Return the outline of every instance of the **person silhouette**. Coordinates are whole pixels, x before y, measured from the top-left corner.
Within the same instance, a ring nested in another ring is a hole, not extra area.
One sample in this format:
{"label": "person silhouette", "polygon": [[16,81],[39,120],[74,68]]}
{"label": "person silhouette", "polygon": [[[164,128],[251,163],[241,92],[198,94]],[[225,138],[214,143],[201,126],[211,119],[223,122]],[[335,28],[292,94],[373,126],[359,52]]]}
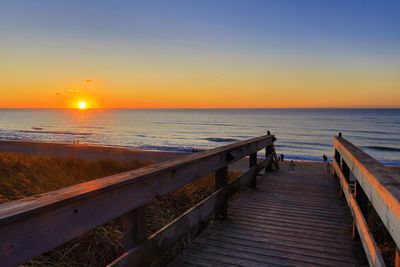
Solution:
{"label": "person silhouette", "polygon": [[326,165],[326,171],[329,173],[331,173],[331,166],[329,162],[327,162]]}
{"label": "person silhouette", "polygon": [[293,160],[291,160],[289,166],[289,170],[294,171],[295,169],[295,164]]}

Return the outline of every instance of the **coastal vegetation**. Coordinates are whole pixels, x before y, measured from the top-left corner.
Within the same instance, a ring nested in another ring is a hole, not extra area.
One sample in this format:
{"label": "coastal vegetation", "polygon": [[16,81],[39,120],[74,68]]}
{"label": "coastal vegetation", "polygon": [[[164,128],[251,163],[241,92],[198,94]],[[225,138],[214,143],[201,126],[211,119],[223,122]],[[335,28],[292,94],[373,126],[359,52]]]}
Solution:
{"label": "coastal vegetation", "polygon": [[[29,155],[18,153],[0,153],[0,203],[6,202],[58,189],[94,179],[142,167],[152,163],[148,161],[132,160],[119,161],[109,158],[93,159],[89,160],[70,157],[71,158]],[[97,227],[91,231],[24,264],[24,266],[104,266],[117,258],[124,250],[122,240],[122,228],[118,218],[106,224]],[[159,229],[191,207],[202,200],[213,191],[213,175],[208,175],[199,180],[163,197],[155,199],[146,206],[147,231],[149,235]],[[176,247],[171,249],[169,256],[172,256],[196,234],[198,229],[194,229],[193,232],[184,237]],[[230,173],[231,178],[237,173]]]}

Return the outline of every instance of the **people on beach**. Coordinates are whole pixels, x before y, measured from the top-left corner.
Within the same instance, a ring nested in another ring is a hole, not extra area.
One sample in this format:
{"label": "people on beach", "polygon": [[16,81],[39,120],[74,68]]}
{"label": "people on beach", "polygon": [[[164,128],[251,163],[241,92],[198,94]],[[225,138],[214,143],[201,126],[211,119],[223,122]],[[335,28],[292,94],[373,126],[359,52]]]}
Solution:
{"label": "people on beach", "polygon": [[331,173],[331,165],[328,161],[326,164],[326,171],[329,173]]}
{"label": "people on beach", "polygon": [[[328,171],[328,164],[329,164],[327,156],[326,156],[324,153],[322,157],[323,159],[323,165],[326,171],[327,169]],[[330,169],[330,166],[329,167]]]}
{"label": "people on beach", "polygon": [[289,170],[294,171],[295,169],[295,164],[293,160],[291,160],[289,166]]}
{"label": "people on beach", "polygon": [[282,152],[280,155],[280,161],[284,161],[284,154]]}

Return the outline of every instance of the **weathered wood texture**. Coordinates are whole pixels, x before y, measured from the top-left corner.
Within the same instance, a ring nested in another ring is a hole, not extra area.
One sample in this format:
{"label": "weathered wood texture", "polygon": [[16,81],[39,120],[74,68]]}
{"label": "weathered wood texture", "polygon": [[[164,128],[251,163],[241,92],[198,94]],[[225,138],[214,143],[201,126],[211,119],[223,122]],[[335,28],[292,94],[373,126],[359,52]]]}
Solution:
{"label": "weathered wood texture", "polygon": [[228,220],[224,221],[216,221],[195,239],[174,261],[171,266],[311,266],[364,266],[368,265],[360,242],[352,239],[352,218],[346,203],[338,194],[339,186],[336,178],[325,172],[322,163],[296,163],[296,170],[292,172],[287,170],[287,165],[281,163],[281,169],[259,179],[258,184],[258,190],[250,189],[239,194],[238,198],[229,203]]}
{"label": "weathered wood texture", "polygon": [[[377,266],[381,267],[386,266],[383,259],[378,247],[369,229],[366,221],[359,206],[358,205],[351,191],[347,180],[344,174],[341,170],[339,164],[335,161],[333,162],[335,171],[338,177],[343,191],[348,205],[351,213],[354,219],[354,225],[356,226],[358,233],[357,238],[361,239],[364,249],[366,255],[370,266]],[[353,227],[353,237],[355,230]]]}
{"label": "weathered wood texture", "polygon": [[275,140],[274,135],[267,135],[191,155],[178,159],[156,164],[143,168],[99,179],[69,187],[59,190],[7,203],[0,205],[0,266],[14,266],[66,242],[82,234],[99,225],[125,214],[125,235],[128,239],[126,244],[129,248],[142,239],[132,228],[140,222],[135,219],[135,215],[129,213],[149,202],[154,198],[173,191],[211,172],[218,170],[244,157],[254,153],[272,144]]}
{"label": "weathered wood texture", "polygon": [[334,148],[335,148],[354,176],[377,213],[399,248],[400,246],[400,175],[388,168],[342,137],[335,137],[333,141]]}
{"label": "weathered wood texture", "polygon": [[202,221],[211,216],[216,207],[220,207],[220,203],[236,192],[243,186],[247,186],[254,175],[272,163],[272,155],[269,155],[266,159],[256,165],[251,167],[248,171],[237,178],[224,187],[219,188],[210,196],[158,231],[148,238],[146,241],[130,250],[108,266],[117,266],[121,267],[136,266],[148,266],[153,262],[164,255],[182,236],[196,226]]}

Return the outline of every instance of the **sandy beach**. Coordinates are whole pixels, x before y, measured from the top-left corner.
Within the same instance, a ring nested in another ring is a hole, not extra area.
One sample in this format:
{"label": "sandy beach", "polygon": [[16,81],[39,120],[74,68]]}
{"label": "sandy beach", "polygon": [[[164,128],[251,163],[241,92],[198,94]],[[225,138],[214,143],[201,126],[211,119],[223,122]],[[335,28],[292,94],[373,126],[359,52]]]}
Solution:
{"label": "sandy beach", "polygon": [[109,146],[82,144],[77,145],[64,143],[42,142],[18,141],[0,141],[0,152],[15,152],[38,155],[58,156],[65,157],[77,157],[83,159],[95,159],[108,157],[119,160],[134,159],[157,162],[160,162],[173,159],[184,156],[190,153],[184,152],[149,151],[115,146]]}
{"label": "sandy beach", "polygon": [[[192,153],[186,152],[177,152],[165,151],[145,150],[123,147],[86,144],[81,144],[77,145],[64,143],[46,142],[20,141],[4,141],[0,141],[0,152],[15,152],[36,155],[41,155],[65,157],[76,157],[82,159],[87,159],[110,158],[118,160],[136,159],[137,160],[150,161],[156,163],[183,157]],[[231,165],[231,170],[245,171],[248,167],[248,159],[246,158]],[[297,164],[296,169],[304,164],[311,163],[317,168],[323,162],[307,161],[296,161]],[[388,166],[397,172],[400,173],[400,166]],[[287,162],[284,162],[284,169],[286,167]]]}
{"label": "sandy beach", "polygon": [[[157,163],[182,157],[183,157],[192,153],[186,152],[179,152],[163,151],[145,150],[114,146],[108,146],[85,144],[81,144],[77,145],[64,143],[46,142],[16,141],[0,141],[0,152],[14,152],[35,155],[40,155],[64,157],[74,157],[82,159],[89,159],[110,158],[118,160],[124,160],[133,159],[154,162],[152,163]],[[248,167],[248,159],[243,159],[231,165],[231,170],[246,170]]]}

